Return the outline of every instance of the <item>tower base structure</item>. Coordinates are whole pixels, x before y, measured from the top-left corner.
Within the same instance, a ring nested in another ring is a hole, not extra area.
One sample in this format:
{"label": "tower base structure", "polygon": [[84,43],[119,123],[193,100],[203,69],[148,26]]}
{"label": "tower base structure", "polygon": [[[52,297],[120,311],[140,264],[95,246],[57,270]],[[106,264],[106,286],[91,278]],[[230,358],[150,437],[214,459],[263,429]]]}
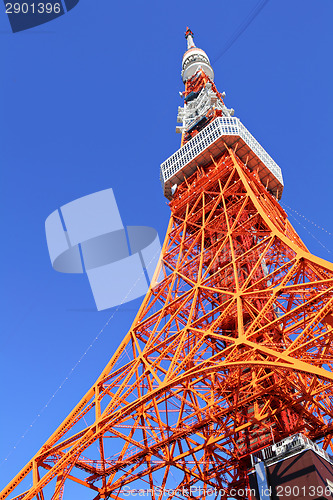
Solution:
{"label": "tower base structure", "polygon": [[311,500],[331,500],[333,495],[333,458],[321,448],[302,434],[295,434],[250,456],[253,467],[249,474],[249,483],[251,500],[281,500],[285,498]]}

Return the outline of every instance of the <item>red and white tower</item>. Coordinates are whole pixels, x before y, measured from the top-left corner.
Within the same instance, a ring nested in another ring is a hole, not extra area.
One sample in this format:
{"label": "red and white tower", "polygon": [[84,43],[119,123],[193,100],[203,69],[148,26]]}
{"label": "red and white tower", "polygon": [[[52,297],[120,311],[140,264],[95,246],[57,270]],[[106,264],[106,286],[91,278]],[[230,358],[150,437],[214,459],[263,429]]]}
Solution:
{"label": "red and white tower", "polygon": [[[155,500],[165,498],[248,498],[248,476],[265,450],[273,455],[295,445],[294,435],[322,451],[330,449],[333,430],[332,387],[333,289],[333,265],[311,254],[293,229],[279,203],[283,188],[281,170],[224,102],[214,83],[214,73],[206,53],[194,45],[191,30],[186,30],[188,49],[183,57],[182,77],[185,84],[184,105],[178,112],[179,130],[182,134],[182,147],[161,164],[161,180],[165,196],[170,200],[171,217],[155,278],[130,330],[97,380],[57,430],[1,494],[0,498],[31,499],[89,498],[84,490],[89,491],[92,499],[146,496]],[[21,492],[18,488],[29,475],[33,485]]]}

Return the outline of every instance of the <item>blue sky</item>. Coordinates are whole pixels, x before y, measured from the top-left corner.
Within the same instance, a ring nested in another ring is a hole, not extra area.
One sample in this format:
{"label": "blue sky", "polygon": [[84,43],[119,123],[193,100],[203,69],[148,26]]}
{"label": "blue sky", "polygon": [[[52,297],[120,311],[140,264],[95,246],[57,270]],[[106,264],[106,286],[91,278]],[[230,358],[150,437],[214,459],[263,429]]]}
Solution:
{"label": "blue sky", "polygon": [[[254,0],[180,2],[176,1],[116,2],[108,0],[82,0],[68,14],[35,29],[12,34],[4,11],[0,10],[0,128],[1,209],[2,217],[2,287],[1,386],[0,487],[4,486],[35,453],[97,377],[131,324],[141,300],[126,304],[118,310],[96,311],[86,276],[57,274],[51,267],[45,240],[44,221],[51,212],[67,202],[102,189],[113,187],[124,224],[153,226],[163,240],[170,213],[159,184],[159,165],[179,147],[180,136],[175,134],[177,107],[183,103],[177,93],[183,89],[180,73],[182,55],[186,47],[184,33],[187,25],[194,31],[196,44],[205,50],[213,63],[216,86],[227,94],[225,101],[282,169],[285,185],[282,203],[323,228],[325,232],[288,209],[301,223],[289,218],[310,250],[324,259],[333,260],[332,188],[333,79],[332,62],[332,1],[270,0],[248,28],[222,57],[218,57],[239,26],[259,2]],[[76,364],[112,314],[112,319],[85,356]],[[70,372],[67,382],[58,390]]]}

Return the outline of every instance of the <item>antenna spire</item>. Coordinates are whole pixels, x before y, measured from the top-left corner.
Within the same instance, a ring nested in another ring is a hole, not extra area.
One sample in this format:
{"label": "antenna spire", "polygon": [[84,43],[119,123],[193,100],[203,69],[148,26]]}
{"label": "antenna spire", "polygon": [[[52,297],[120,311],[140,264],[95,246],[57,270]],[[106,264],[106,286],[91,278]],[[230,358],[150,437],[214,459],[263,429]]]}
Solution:
{"label": "antenna spire", "polygon": [[214,73],[207,55],[203,50],[199,48],[194,44],[193,37],[193,33],[188,26],[185,33],[185,37],[187,40],[187,49],[183,57],[182,64],[182,78],[184,83],[195,74],[198,69],[202,69],[209,78],[213,81],[214,79]]}
{"label": "antenna spire", "polygon": [[193,39],[193,33],[188,26],[185,33],[185,37],[187,40],[187,49],[189,50],[191,48],[195,47],[195,45]]}

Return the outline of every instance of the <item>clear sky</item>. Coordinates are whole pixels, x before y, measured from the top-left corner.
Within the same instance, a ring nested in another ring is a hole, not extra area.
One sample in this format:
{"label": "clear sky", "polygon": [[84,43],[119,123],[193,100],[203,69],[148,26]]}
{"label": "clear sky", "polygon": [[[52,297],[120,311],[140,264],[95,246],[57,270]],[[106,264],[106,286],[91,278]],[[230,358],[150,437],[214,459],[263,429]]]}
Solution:
{"label": "clear sky", "polygon": [[[4,9],[0,10],[0,139],[2,254],[1,346],[0,487],[4,486],[35,453],[95,380],[131,324],[141,300],[124,305],[118,310],[96,311],[86,276],[60,274],[52,270],[45,241],[44,221],[51,212],[67,202],[102,189],[113,187],[123,221],[126,225],[147,225],[156,228],[163,240],[170,213],[159,184],[159,165],[179,147],[180,136],[175,134],[177,107],[183,103],[178,93],[183,87],[180,75],[182,55],[186,47],[184,32],[188,24],[194,33],[196,44],[207,52],[214,67],[216,87],[227,94],[225,101],[282,169],[285,185],[282,204],[299,222],[289,218],[310,250],[324,259],[333,260],[332,190],[333,186],[332,159],[333,109],[332,30],[333,0],[270,0],[237,41],[220,57],[228,43],[258,4],[258,0],[152,1],[81,0],[68,14],[38,28],[12,34]],[[112,319],[85,356],[77,363],[112,314]],[[67,382],[59,389],[70,372]]]}

